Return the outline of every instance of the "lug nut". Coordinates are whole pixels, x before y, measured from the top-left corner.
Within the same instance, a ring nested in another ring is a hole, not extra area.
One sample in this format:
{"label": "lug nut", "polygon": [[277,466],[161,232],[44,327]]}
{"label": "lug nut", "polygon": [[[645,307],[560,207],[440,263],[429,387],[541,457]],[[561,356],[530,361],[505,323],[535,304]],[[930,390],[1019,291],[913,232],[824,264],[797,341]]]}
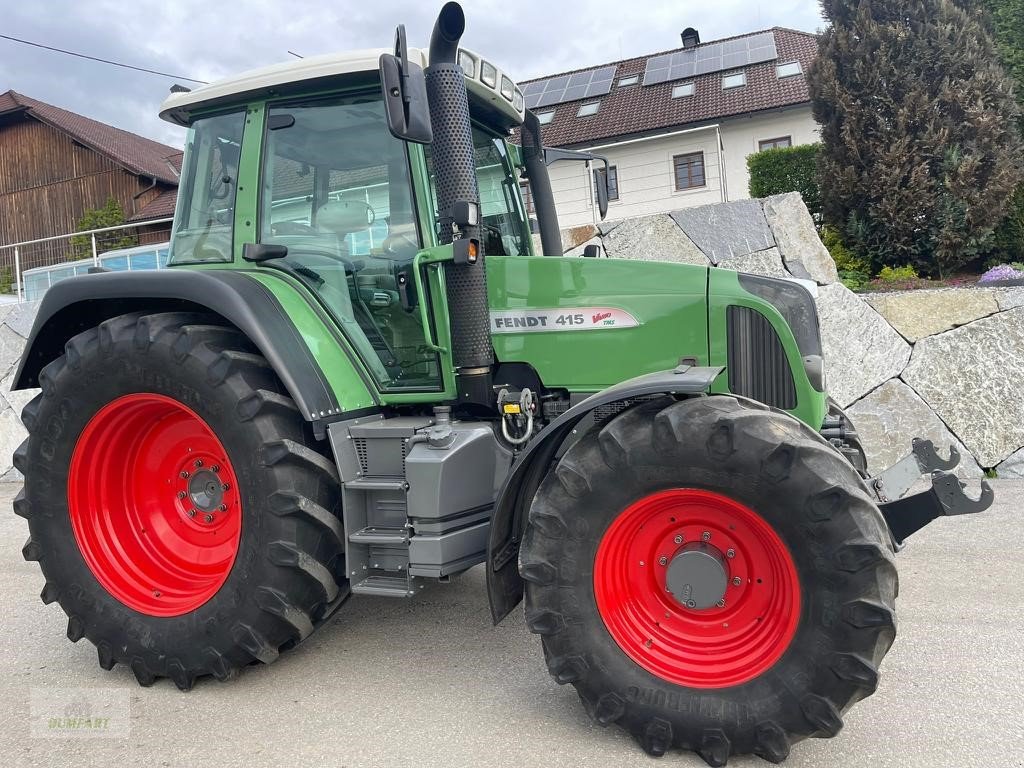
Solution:
{"label": "lug nut", "polygon": [[210,467],[212,472],[217,473],[220,471],[220,466],[216,464],[215,464]]}
{"label": "lug nut", "polygon": [[706,542],[710,540],[711,538],[711,533],[705,530],[702,534],[702,540]]}
{"label": "lug nut", "polygon": [[177,494],[177,498],[179,499],[183,499],[185,498],[187,494],[183,491],[179,491]]}
{"label": "lug nut", "polygon": [[726,554],[727,558],[731,558],[730,559],[735,557],[735,550],[731,548],[729,549],[728,549]]}
{"label": "lug nut", "polygon": [[663,566],[667,565],[667,557],[662,555],[659,559],[659,564]]}
{"label": "lug nut", "polygon": [[694,600],[690,600],[686,601],[686,607],[690,608],[692,609],[696,607],[696,604]]}
{"label": "lug nut", "polygon": [[194,467],[197,469],[201,468],[203,465],[203,461],[199,459],[196,459],[194,463]]}
{"label": "lug nut", "polygon": [[190,477],[190,472],[184,470],[180,472],[180,476],[182,479],[186,479]]}
{"label": "lug nut", "polygon": [[226,491],[230,490],[230,484],[226,483],[222,484],[221,489],[222,491]]}
{"label": "lug nut", "polygon": [[715,605],[719,608],[724,608],[726,604],[725,600],[721,598]]}
{"label": "lug nut", "polygon": [[222,504],[219,506],[219,510],[223,512],[227,510],[227,508],[228,508],[226,504]]}
{"label": "lug nut", "polygon": [[209,513],[207,513],[204,517],[204,521],[207,523],[212,523],[214,519],[214,515]]}
{"label": "lug nut", "polygon": [[676,535],[674,538],[674,543],[678,544],[682,543],[683,539],[684,538],[680,535]]}
{"label": "lug nut", "polygon": [[732,582],[734,586],[740,586],[742,582],[741,578],[737,576],[733,578]]}
{"label": "lug nut", "polygon": [[187,511],[189,512],[187,513],[190,518],[195,517],[197,513],[196,509],[193,508]]}

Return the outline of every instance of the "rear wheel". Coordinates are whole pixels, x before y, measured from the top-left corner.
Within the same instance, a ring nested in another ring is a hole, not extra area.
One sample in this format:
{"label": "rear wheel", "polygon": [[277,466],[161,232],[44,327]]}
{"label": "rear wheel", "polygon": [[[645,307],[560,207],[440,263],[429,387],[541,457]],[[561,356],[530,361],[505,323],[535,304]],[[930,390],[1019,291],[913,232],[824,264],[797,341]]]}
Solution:
{"label": "rear wheel", "polygon": [[320,453],[310,430],[267,363],[240,332],[191,313],[118,316],[69,340],[63,355],[40,373],[41,394],[25,407],[23,418],[30,435],[14,456],[26,479],[14,509],[29,520],[30,538],[23,550],[26,559],[38,561],[45,577],[43,602],[58,601],[68,616],[68,638],[92,640],[104,669],[126,663],[144,686],[166,675],[184,690],[206,673],[225,680],[247,663],[274,661],[281,651],[303,640],[346,598],[337,477],[332,461]]}
{"label": "rear wheel", "polygon": [[754,753],[776,763],[786,758],[792,743],[809,736],[834,736],[842,726],[842,713],[877,686],[878,665],[894,639],[895,566],[885,523],[850,464],[802,423],[752,402],[728,397],[704,397],[677,402],[667,399],[635,407],[589,433],[569,449],[542,484],[532,506],[521,555],[528,626],[541,637],[549,669],[559,683],[573,683],[591,716],[602,725],[616,722],[633,734],[647,752],[658,756],[673,748],[695,750],[712,766],[724,765],[730,755]]}

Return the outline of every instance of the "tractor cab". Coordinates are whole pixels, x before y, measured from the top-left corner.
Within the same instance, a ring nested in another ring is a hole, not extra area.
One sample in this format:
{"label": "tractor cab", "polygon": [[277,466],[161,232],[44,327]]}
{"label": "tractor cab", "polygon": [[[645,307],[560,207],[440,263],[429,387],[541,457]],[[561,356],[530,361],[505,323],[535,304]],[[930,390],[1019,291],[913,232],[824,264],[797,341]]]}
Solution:
{"label": "tractor cab", "polygon": [[[433,147],[397,139],[388,129],[385,99],[376,70],[382,49],[289,62],[190,92],[175,93],[163,104],[162,117],[190,127],[170,256],[171,266],[216,266],[242,259],[289,275],[313,292],[354,346],[380,388],[436,390],[444,386],[438,354],[424,330],[412,264],[417,254],[442,242]],[[530,255],[531,239],[517,180],[517,152],[504,138],[523,118],[523,97],[508,76],[474,53],[459,50],[469,97],[476,176],[480,190],[480,239],[488,255]],[[426,66],[426,52],[412,48],[406,55]]]}

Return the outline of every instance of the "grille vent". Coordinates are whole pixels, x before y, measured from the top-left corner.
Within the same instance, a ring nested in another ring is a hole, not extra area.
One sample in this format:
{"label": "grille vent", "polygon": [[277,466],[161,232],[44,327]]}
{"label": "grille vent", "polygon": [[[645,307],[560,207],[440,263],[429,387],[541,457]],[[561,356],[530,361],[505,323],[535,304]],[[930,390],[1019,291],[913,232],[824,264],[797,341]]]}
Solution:
{"label": "grille vent", "polygon": [[788,410],[796,407],[797,401],[793,377],[784,348],[775,330],[766,317],[754,309],[735,305],[727,307],[727,347],[728,381],[730,392],[754,399],[771,406]]}

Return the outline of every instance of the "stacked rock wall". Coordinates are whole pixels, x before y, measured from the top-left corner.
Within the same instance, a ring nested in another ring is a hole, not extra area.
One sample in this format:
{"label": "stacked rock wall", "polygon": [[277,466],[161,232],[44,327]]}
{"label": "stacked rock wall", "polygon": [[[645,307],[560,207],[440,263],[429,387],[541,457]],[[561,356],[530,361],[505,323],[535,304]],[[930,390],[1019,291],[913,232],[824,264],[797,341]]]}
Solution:
{"label": "stacked rock wall", "polygon": [[939,447],[955,445],[963,456],[960,473],[973,478],[991,467],[1004,476],[1024,477],[1024,288],[957,288],[857,295],[840,283],[833,260],[821,243],[801,197],[795,193],[759,200],[747,200],[680,210],[671,214],[632,219],[563,231],[563,244],[568,255],[581,255],[584,244],[599,243],[608,257],[668,261],[715,266],[771,276],[808,278],[818,284],[817,300],[825,358],[828,391],[849,413],[864,440],[871,471],[882,471],[908,452],[913,436],[931,438]]}
{"label": "stacked rock wall", "polygon": [[[563,231],[562,238],[566,255],[581,256],[585,245],[596,244],[610,257],[685,262],[773,276],[809,279],[818,284],[817,297],[829,392],[851,416],[864,441],[871,471],[882,471],[908,452],[911,437],[931,438],[939,448],[955,444],[963,457],[959,472],[968,477],[980,476],[983,469],[994,468],[1001,476],[1024,477],[1024,288],[964,288],[858,295],[839,283],[834,262],[820,241],[800,196],[792,194],[760,200],[739,201]],[[11,382],[35,313],[35,305],[0,305],[0,480],[18,479],[10,456],[26,435],[19,411],[35,392],[10,392]]]}

